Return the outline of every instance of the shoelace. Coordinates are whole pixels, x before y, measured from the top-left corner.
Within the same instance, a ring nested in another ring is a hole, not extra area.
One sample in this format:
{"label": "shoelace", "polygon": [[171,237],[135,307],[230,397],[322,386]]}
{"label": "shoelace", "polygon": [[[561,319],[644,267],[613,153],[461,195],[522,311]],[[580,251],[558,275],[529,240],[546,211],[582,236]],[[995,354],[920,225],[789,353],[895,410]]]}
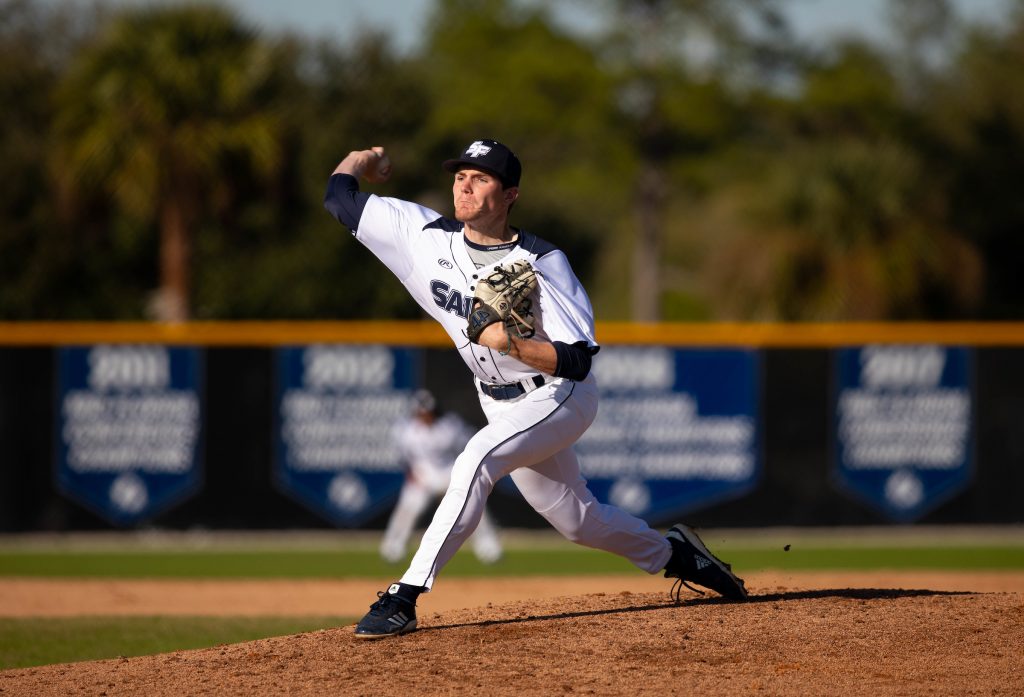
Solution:
{"label": "shoelace", "polygon": [[680,577],[677,577],[670,590],[669,595],[677,603],[681,602],[681,594],[683,586],[696,593],[701,596],[705,596],[704,592],[690,585],[687,581]]}
{"label": "shoelace", "polygon": [[370,610],[384,610],[395,600],[395,596],[384,591],[378,591],[377,594],[378,600],[370,606]]}

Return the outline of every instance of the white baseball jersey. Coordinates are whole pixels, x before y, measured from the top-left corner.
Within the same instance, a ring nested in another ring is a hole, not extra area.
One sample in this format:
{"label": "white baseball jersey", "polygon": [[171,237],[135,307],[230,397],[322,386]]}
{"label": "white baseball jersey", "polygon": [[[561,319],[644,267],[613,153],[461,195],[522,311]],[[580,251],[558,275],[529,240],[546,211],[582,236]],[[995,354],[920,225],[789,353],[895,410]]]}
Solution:
{"label": "white baseball jersey", "polygon": [[[577,380],[550,376],[537,382],[538,369],[469,341],[465,333],[475,282],[493,267],[476,268],[467,251],[462,224],[420,205],[391,198],[353,194],[354,179],[332,178],[324,205],[397,276],[422,308],[445,327],[467,365],[479,381],[499,385],[525,381],[524,392],[495,394],[479,389],[479,399],[489,424],[475,434],[455,461],[448,488],[401,583],[429,590],[437,574],[480,524],[490,492],[499,478],[509,474],[526,501],[564,536],[578,544],[619,554],[651,574],[663,569],[671,555],[671,544],[642,520],[596,499],[587,487],[572,446],[596,417],[598,401],[596,382],[591,374]],[[592,309],[589,299],[560,249],[522,230],[500,263],[528,260],[540,277],[533,309],[537,339],[596,347]]]}
{"label": "white baseball jersey", "polygon": [[[537,375],[537,370],[515,359],[469,341],[465,333],[473,295],[470,289],[490,267],[476,268],[467,251],[461,222],[445,218],[431,209],[398,199],[369,196],[354,234],[396,275],[419,305],[445,328],[470,370],[482,381],[494,384],[507,384]],[[539,276],[537,296],[533,307],[536,338],[573,344],[581,341],[596,347],[592,308],[588,296],[572,270],[564,253],[524,230],[500,263],[523,259],[529,261]]]}

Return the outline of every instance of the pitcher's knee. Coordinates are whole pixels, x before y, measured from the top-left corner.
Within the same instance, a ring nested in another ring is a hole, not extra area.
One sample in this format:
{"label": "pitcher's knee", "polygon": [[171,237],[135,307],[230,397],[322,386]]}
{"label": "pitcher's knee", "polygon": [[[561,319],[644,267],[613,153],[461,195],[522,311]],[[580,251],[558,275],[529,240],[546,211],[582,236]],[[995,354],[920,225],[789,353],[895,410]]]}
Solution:
{"label": "pitcher's knee", "polygon": [[587,514],[586,507],[571,497],[564,497],[558,504],[542,511],[537,511],[564,537],[571,542],[579,543],[586,537],[585,529]]}
{"label": "pitcher's knee", "polygon": [[582,526],[577,526],[573,528],[560,530],[561,533],[567,540],[576,544],[580,544],[585,539],[582,533]]}

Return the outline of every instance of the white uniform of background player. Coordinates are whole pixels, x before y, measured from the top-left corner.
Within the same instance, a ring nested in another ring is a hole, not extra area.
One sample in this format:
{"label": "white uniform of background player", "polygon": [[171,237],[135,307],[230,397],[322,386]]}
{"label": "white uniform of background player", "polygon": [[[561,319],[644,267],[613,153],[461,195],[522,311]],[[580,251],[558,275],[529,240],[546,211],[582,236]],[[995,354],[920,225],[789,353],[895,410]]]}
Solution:
{"label": "white uniform of background player", "polygon": [[[397,563],[405,557],[407,543],[419,518],[429,505],[438,501],[448,488],[453,464],[473,434],[471,427],[455,413],[439,413],[435,398],[426,390],[415,392],[413,414],[397,423],[393,429],[392,436],[407,470],[406,477],[397,502],[390,516],[380,547],[381,556],[389,562]],[[494,563],[502,556],[502,548],[494,525],[485,510],[476,530],[470,539],[475,554],[482,563]]]}
{"label": "white uniform of background player", "polygon": [[[382,148],[350,152],[330,178],[324,206],[399,279],[421,308],[445,328],[475,380],[488,425],[474,435],[454,463],[450,485],[401,580],[383,593],[354,631],[358,638],[379,638],[415,629],[415,598],[431,588],[437,575],[478,526],[487,498],[498,479],[509,474],[527,502],[564,536],[575,543],[619,554],[653,575],[671,562],[676,545],[631,514],[599,502],[588,489],[572,446],[596,418],[599,392],[590,371],[590,356],[597,352],[591,303],[563,252],[535,235],[508,225],[509,210],[518,197],[521,171],[519,160],[507,147],[491,139],[472,142],[459,158],[444,162],[444,168],[453,174],[454,219],[415,203],[359,192],[357,177],[383,182],[391,172]],[[536,334],[531,340],[510,335],[500,321],[485,328],[476,344],[467,340],[466,329],[475,283],[497,263],[505,264],[517,260],[527,260],[540,276],[533,304]]]}

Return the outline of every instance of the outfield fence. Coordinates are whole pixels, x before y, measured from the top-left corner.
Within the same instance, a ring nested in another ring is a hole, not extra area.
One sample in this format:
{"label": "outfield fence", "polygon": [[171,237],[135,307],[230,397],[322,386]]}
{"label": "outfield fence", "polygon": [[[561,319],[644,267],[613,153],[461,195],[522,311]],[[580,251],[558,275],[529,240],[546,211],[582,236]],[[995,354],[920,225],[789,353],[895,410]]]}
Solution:
{"label": "outfield fence", "polygon": [[[443,406],[476,426],[484,425],[472,382],[445,334],[433,322],[366,322],[108,323],[0,323],[0,532],[155,527],[176,529],[381,528],[402,478],[389,437],[390,424],[405,413],[413,389],[430,388]],[[598,323],[597,335],[602,347],[593,366],[603,393],[598,419],[576,449],[594,493],[660,525],[678,516],[708,526],[1020,523],[1024,512],[1024,323],[670,324]],[[503,480],[490,500],[491,510],[502,526],[537,527],[545,525]]]}

